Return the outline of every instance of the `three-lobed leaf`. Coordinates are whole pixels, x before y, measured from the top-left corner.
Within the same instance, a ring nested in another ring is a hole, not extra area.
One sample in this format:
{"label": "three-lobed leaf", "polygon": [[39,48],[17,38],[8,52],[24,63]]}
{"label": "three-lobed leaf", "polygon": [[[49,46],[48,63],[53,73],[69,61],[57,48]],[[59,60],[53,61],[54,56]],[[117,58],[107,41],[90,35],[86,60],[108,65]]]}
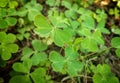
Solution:
{"label": "three-lobed leaf", "polygon": [[43,68],[36,68],[38,69],[34,69],[36,70],[30,74],[31,78],[33,79],[34,83],[46,83],[46,81],[44,77],[46,76],[46,70]]}
{"label": "three-lobed leaf", "polygon": [[52,26],[48,20],[47,18],[40,14],[40,15],[35,16],[34,24],[38,27],[35,29],[35,33],[39,34],[39,35],[44,37],[44,36],[48,35],[51,31],[52,30]]}
{"label": "three-lobed leaf", "polygon": [[[97,65],[97,66],[93,72],[94,72],[93,78],[93,82],[96,83],[114,83],[112,82],[116,83],[119,83],[119,81],[111,71],[109,66],[107,64],[99,65],[101,64]],[[100,81],[100,79],[101,79],[101,80]]]}

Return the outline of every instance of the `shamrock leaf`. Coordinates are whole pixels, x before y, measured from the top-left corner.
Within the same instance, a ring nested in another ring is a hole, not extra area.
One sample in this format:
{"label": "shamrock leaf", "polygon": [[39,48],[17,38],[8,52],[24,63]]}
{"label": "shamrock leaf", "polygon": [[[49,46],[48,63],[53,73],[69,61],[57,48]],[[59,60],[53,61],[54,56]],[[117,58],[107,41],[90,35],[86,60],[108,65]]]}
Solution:
{"label": "shamrock leaf", "polygon": [[52,29],[52,26],[47,19],[48,18],[46,18],[42,15],[41,14],[36,16],[35,17],[34,24],[35,22],[35,24],[38,28],[35,29],[35,33],[39,34],[40,36],[44,37],[50,33]]}
{"label": "shamrock leaf", "polygon": [[33,79],[34,83],[46,83],[44,76],[46,76],[46,70],[43,68],[36,68],[38,69],[34,69],[36,70],[30,74],[31,78]]}
{"label": "shamrock leaf", "polygon": [[90,30],[95,28],[95,24],[94,20],[92,16],[88,14],[84,14],[81,16],[82,22],[82,26],[84,26],[86,28],[90,29]]}
{"label": "shamrock leaf", "polygon": [[83,63],[77,60],[79,56],[77,52],[71,47],[67,47],[66,49],[65,47],[65,57],[67,65],[67,71],[68,73],[71,77],[77,75],[79,71],[80,72],[81,72],[83,68]]}
{"label": "shamrock leaf", "polygon": [[3,60],[7,60],[11,58],[11,53],[16,53],[18,50],[18,46],[19,45],[15,44],[14,43],[16,39],[16,36],[15,35],[10,33],[8,34],[7,34],[4,32],[0,32],[1,37],[0,38],[0,47],[1,53],[0,51],[1,57]]}
{"label": "shamrock leaf", "polygon": [[47,59],[47,54],[43,52],[37,53],[39,52],[35,53],[34,54],[31,58],[31,59],[33,65],[38,65],[39,63],[43,64],[46,63]]}
{"label": "shamrock leaf", "polygon": [[17,62],[13,64],[13,69],[18,72],[25,73],[29,73],[31,68],[32,64],[30,60],[31,59],[27,59],[22,62],[24,63]]}
{"label": "shamrock leaf", "polygon": [[22,53],[23,56],[22,56],[21,60],[24,60],[30,57],[33,53],[33,52],[30,48],[26,47],[24,47]]}
{"label": "shamrock leaf", "polygon": [[78,74],[78,72],[81,72],[83,68],[83,63],[82,63],[79,61],[77,61],[78,57],[78,53],[76,52],[71,48],[66,48],[65,51],[65,57],[63,57],[58,53],[54,51],[51,52],[49,58],[52,63],[53,70],[59,72],[63,72],[61,73],[65,72],[63,70],[64,68],[65,71],[66,72],[72,77]]}
{"label": "shamrock leaf", "polygon": [[94,72],[93,81],[95,83],[114,83],[112,82],[116,83],[119,83],[119,81],[111,71],[109,66],[107,64],[99,65],[101,64],[97,65],[96,69],[92,71]]}
{"label": "shamrock leaf", "polygon": [[52,37],[56,45],[61,46],[62,46],[68,42],[68,40],[69,42],[72,36],[69,29],[67,30],[66,30],[57,29],[53,32]]}
{"label": "shamrock leaf", "polygon": [[88,51],[90,51],[94,52],[98,51],[98,47],[96,42],[91,38],[84,38],[82,42],[81,43],[81,47]]}
{"label": "shamrock leaf", "polygon": [[65,60],[60,54],[54,51],[50,52],[49,58],[52,63],[53,61],[52,66],[54,71],[57,71],[62,72],[63,68],[64,68]]}
{"label": "shamrock leaf", "polygon": [[46,44],[41,42],[42,41],[35,39],[37,40],[33,40],[32,43],[32,47],[33,45],[34,50],[39,51],[43,51],[47,49],[47,45]]}

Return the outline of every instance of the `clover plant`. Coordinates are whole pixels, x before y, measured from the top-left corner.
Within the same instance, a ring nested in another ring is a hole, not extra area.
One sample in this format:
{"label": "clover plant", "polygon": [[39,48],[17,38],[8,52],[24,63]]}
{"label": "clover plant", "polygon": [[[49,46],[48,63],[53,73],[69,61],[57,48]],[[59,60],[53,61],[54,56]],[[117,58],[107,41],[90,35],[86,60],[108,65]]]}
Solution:
{"label": "clover plant", "polygon": [[20,62],[16,62],[13,66],[14,71],[19,72],[21,72],[19,74],[14,76],[10,79],[10,83],[22,82],[23,83],[32,83],[32,81],[35,83],[51,83],[53,82],[48,80],[50,79],[46,80],[46,79],[48,76],[46,74],[46,69],[44,68],[39,67],[34,69],[33,72],[30,71],[32,67],[32,61],[29,59],[24,60],[21,64]]}
{"label": "clover plant", "polygon": [[96,83],[119,83],[119,81],[111,71],[109,66],[107,64],[103,64],[103,65],[100,64],[98,65],[97,66],[93,71],[94,73],[93,78],[93,82]]}
{"label": "clover plant", "polygon": [[52,51],[50,54],[49,58],[52,63],[52,67],[54,71],[64,73],[66,72],[67,73],[72,77],[78,75],[78,71],[80,73],[82,71],[84,64],[80,61],[78,59],[79,56],[77,52],[75,51],[70,47],[69,47],[65,49],[65,56],[64,57],[55,51]]}
{"label": "clover plant", "polygon": [[[120,43],[119,14],[120,1],[118,0],[86,0],[0,0],[0,82],[11,83],[70,83],[86,83],[90,81],[90,83],[119,83],[118,72],[116,73],[111,65],[116,65],[116,67],[119,67],[120,49]],[[116,63],[117,60],[117,65]],[[115,69],[117,72],[116,68]],[[6,74],[7,71],[7,76]],[[9,71],[9,76],[8,74]]]}
{"label": "clover plant", "polygon": [[[35,18],[34,22],[37,27],[38,28],[34,28],[36,29],[34,30],[36,34],[37,34],[41,37],[43,37],[50,36],[56,45],[61,46],[65,46],[63,45],[67,44],[68,40],[69,42],[72,36],[71,31],[69,28],[65,27],[65,30],[64,27],[63,28],[62,30],[61,28],[62,26],[67,26],[65,25],[64,20],[60,19],[62,20],[60,20],[58,16],[58,18],[58,20],[61,21],[58,25],[57,23],[55,24],[53,24],[53,27],[48,20],[47,19],[47,18],[40,14],[41,15],[37,15]],[[55,23],[53,22],[55,22],[54,19],[55,19],[56,21],[57,18],[53,18],[52,20],[51,18],[51,22]],[[60,24],[61,23],[63,22],[64,25]],[[60,34],[62,35],[59,35]]]}
{"label": "clover plant", "polygon": [[12,53],[16,53],[18,50],[18,45],[14,43],[16,39],[16,36],[15,35],[11,33],[7,34],[4,32],[0,32],[0,54],[1,56],[0,57],[4,60],[8,60],[12,57]]}
{"label": "clover plant", "polygon": [[[0,22],[1,20],[0,25],[0,29],[4,29],[15,25],[17,22],[17,20],[14,16],[13,18],[15,11],[16,13],[16,9],[14,9],[18,6],[18,2],[17,1],[7,0],[1,0],[0,3]],[[8,7],[8,8],[5,7],[9,6]]]}
{"label": "clover plant", "polygon": [[120,45],[119,40],[120,42],[120,37],[114,37],[114,39],[113,37],[111,41],[112,47],[116,48],[115,52],[118,58],[119,57],[120,59]]}
{"label": "clover plant", "polygon": [[[25,47],[23,50],[22,57],[21,59],[22,63],[21,62],[17,62],[13,64],[13,67],[14,71],[19,72],[19,74],[15,75],[10,79],[10,83],[14,83],[17,82],[18,78],[19,79],[21,80],[18,82],[27,83],[25,82],[29,83],[33,83],[31,82],[34,81],[34,83],[52,83],[51,79],[50,81],[50,76],[46,75],[46,68],[39,67],[42,66],[45,64],[46,64],[47,60],[47,56],[46,53],[42,52],[43,51],[47,49],[47,46],[43,43],[39,41],[41,40],[34,40],[32,41],[32,45],[34,49],[35,50],[30,49],[29,47]],[[38,67],[33,69],[33,71],[32,68],[34,66],[38,66]],[[33,72],[31,72],[32,69]]]}

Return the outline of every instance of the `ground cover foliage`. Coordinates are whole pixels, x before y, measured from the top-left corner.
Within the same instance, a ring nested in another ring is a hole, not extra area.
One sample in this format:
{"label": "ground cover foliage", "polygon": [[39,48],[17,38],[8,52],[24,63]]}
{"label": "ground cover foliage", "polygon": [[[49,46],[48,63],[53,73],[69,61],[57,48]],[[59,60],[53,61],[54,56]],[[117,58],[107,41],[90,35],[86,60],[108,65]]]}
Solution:
{"label": "ground cover foliage", "polygon": [[0,83],[119,83],[120,77],[120,27],[120,0],[0,0]]}

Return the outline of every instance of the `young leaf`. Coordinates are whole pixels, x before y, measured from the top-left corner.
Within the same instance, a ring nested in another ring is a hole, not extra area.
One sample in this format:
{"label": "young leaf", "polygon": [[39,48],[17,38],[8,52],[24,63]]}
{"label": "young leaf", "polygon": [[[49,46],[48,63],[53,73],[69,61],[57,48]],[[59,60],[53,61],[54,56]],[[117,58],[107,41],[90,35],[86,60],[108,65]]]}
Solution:
{"label": "young leaf", "polygon": [[40,14],[40,15],[35,16],[34,24],[38,27],[35,29],[35,33],[39,34],[39,35],[44,37],[45,36],[50,33],[52,29],[52,25],[49,23],[48,19],[44,17],[44,16]]}

